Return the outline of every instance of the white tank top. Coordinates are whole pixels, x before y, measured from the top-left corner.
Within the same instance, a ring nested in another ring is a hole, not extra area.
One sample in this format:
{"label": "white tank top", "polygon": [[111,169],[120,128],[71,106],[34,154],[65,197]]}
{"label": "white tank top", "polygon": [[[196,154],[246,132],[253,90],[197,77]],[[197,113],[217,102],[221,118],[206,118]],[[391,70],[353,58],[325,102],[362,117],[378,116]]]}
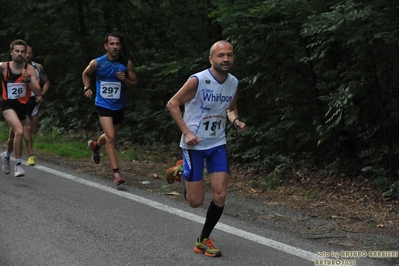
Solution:
{"label": "white tank top", "polygon": [[230,106],[237,89],[238,83],[237,78],[230,74],[222,84],[214,77],[209,69],[191,75],[190,78],[196,78],[198,82],[197,90],[194,98],[185,104],[184,120],[191,131],[201,139],[201,142],[195,146],[186,145],[183,134],[181,139],[180,147],[184,149],[203,150],[226,144],[225,130],[227,117],[226,111]]}
{"label": "white tank top", "polygon": [[[34,68],[38,79],[40,83],[40,74],[37,68],[37,67],[36,63],[32,61],[31,64]],[[36,95],[32,90],[31,92],[31,97],[37,96]]]}

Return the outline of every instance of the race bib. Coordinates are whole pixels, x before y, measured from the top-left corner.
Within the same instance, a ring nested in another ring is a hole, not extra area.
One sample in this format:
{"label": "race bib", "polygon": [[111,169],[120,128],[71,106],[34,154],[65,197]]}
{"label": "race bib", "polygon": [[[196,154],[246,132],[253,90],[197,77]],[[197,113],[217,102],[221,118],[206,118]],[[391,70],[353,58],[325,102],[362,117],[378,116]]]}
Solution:
{"label": "race bib", "polygon": [[119,99],[121,94],[121,83],[119,82],[107,82],[101,81],[100,84],[100,94],[102,98],[109,99]]}
{"label": "race bib", "polygon": [[198,134],[199,137],[210,138],[216,138],[222,135],[224,132],[226,120],[226,117],[222,115],[211,115],[202,118],[201,123],[199,127]]}
{"label": "race bib", "polygon": [[27,90],[26,83],[7,83],[7,95],[8,99],[16,99],[26,97]]}

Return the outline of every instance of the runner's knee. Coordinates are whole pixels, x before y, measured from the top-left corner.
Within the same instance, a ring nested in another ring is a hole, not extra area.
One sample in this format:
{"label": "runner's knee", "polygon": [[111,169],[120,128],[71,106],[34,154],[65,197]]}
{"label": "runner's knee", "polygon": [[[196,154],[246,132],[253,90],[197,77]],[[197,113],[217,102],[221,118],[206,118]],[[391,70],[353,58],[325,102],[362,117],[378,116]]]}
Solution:
{"label": "runner's knee", "polygon": [[200,200],[191,199],[188,197],[187,196],[187,200],[188,202],[190,207],[195,208],[199,207],[203,205],[203,199],[202,201]]}

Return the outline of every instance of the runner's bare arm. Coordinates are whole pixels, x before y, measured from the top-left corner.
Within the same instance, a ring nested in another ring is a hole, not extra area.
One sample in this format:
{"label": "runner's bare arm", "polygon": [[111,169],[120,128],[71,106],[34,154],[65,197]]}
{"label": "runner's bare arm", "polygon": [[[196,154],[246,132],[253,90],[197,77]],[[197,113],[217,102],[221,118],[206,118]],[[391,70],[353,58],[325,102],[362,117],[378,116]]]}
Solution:
{"label": "runner's bare arm", "polygon": [[5,66],[4,62],[0,62],[0,70],[3,75],[4,75]]}
{"label": "runner's bare arm", "polygon": [[132,61],[130,60],[128,61],[127,70],[127,76],[125,75],[123,80],[122,80],[126,85],[128,87],[132,89],[136,88],[138,83],[138,82],[134,68],[134,65]]}
{"label": "runner's bare arm", "polygon": [[244,122],[240,121],[238,112],[237,103],[237,94],[235,94],[233,98],[232,102],[229,107],[227,111],[227,116],[230,122],[232,122],[234,126],[238,133],[239,133],[243,132],[246,126],[246,125]]}
{"label": "runner's bare arm", "polygon": [[42,91],[42,95],[45,95],[47,92],[51,84],[46,72],[44,69],[44,68],[41,64],[38,66],[38,70],[40,74],[40,78],[43,83],[44,83],[43,86]]}
{"label": "runner's bare arm", "polygon": [[[96,59],[93,59],[86,68],[83,72],[82,75],[82,80],[85,88],[86,87],[90,87],[90,76],[96,71],[97,67],[97,63]],[[94,89],[95,88],[91,89],[94,90]]]}
{"label": "runner's bare arm", "polygon": [[197,88],[198,80],[195,78],[189,78],[186,82],[176,94],[171,98],[167,104],[167,107],[173,119],[185,137],[185,140],[188,145],[196,145],[200,142],[200,138],[192,133],[184,121],[182,114],[180,110],[180,106],[184,104],[194,98]]}
{"label": "runner's bare arm", "polygon": [[[29,77],[29,81],[28,81],[30,89],[39,97],[41,96],[41,88],[39,83],[39,79],[37,77],[36,72],[33,66],[29,64],[28,65],[26,70],[27,72],[27,77]],[[40,99],[39,102],[41,101]]]}

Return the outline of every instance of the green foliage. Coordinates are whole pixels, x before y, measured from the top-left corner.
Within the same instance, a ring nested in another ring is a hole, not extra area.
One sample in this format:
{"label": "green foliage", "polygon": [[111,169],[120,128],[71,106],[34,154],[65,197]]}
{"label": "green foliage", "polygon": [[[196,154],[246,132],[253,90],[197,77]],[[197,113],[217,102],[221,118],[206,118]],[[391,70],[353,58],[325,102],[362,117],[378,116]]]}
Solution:
{"label": "green foliage", "polygon": [[[393,105],[397,102],[394,91],[397,80],[392,72],[394,65],[392,58],[398,55],[392,42],[395,38],[393,34],[394,27],[381,20],[382,16],[393,16],[392,12],[375,2],[367,5],[357,4],[353,1],[345,1],[332,6],[331,11],[311,16],[308,22],[304,24],[301,34],[311,40],[308,47],[312,49],[313,54],[305,59],[313,62],[321,82],[317,85],[320,92],[319,98],[328,107],[325,113],[324,124],[320,124],[317,129],[320,135],[318,145],[331,145],[333,140],[341,140],[341,145],[334,145],[341,150],[354,153],[366,164],[379,165],[384,168],[392,171],[398,166],[395,162],[397,155],[395,148],[397,141],[392,137],[398,123],[392,123],[391,115],[395,115],[397,109],[390,111],[386,107]],[[346,146],[350,141],[351,145]]]}
{"label": "green foliage", "polygon": [[0,130],[1,128],[0,133],[0,139],[3,140],[3,141],[8,139],[9,133],[9,128],[7,124],[2,121],[1,123],[0,121],[0,127],[1,125]]}
{"label": "green foliage", "polygon": [[321,199],[323,196],[323,192],[322,192],[318,190],[309,191],[304,189],[301,189],[300,194],[305,200]]}
{"label": "green foliage", "polygon": [[265,177],[258,180],[251,180],[249,184],[252,188],[264,190],[272,189],[277,187],[281,185],[281,183],[288,179],[289,175],[289,169],[290,169],[287,164],[281,164],[276,166],[274,170],[267,175]]}
{"label": "green foliage", "polygon": [[[34,149],[43,152],[53,153],[62,156],[68,157],[74,159],[86,158],[90,156],[90,152],[87,148],[87,142],[78,141],[85,137],[81,134],[66,134],[63,129],[59,129],[53,128],[53,130],[45,133],[41,133],[35,136]],[[3,120],[0,124],[0,141],[4,143],[7,141],[8,137],[9,127]]]}
{"label": "green foliage", "polygon": [[395,196],[395,194],[399,194],[398,191],[399,193],[399,182],[397,181],[393,183],[388,187],[388,189],[382,193],[382,196],[385,198],[391,198]]}

